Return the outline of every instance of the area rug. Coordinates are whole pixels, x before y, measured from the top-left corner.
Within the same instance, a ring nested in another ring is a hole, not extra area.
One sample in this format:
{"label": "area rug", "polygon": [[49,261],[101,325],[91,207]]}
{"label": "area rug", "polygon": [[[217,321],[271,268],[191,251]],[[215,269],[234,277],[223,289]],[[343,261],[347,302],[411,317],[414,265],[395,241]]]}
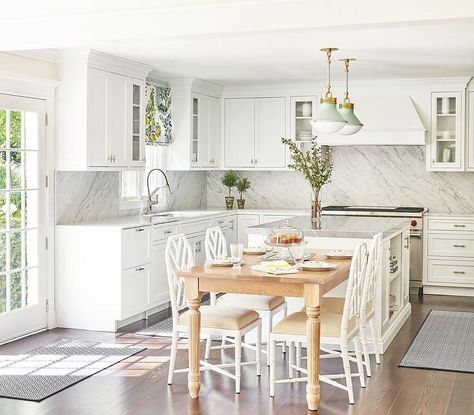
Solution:
{"label": "area rug", "polygon": [[399,365],[401,367],[474,373],[474,313],[470,312],[444,311],[432,310],[426,319]]}
{"label": "area rug", "polygon": [[62,338],[49,344],[20,355],[0,355],[0,397],[32,401],[40,401],[105,369],[123,360],[146,349],[122,344],[113,344]]}

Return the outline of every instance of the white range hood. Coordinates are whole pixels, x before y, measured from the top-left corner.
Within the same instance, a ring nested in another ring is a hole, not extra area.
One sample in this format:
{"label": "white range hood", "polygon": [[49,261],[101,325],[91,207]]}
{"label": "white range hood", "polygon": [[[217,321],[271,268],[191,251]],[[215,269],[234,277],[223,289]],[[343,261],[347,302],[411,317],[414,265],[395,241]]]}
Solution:
{"label": "white range hood", "polygon": [[317,142],[321,145],[337,146],[344,145],[425,145],[426,139],[426,131],[416,110],[412,100],[409,96],[387,96],[383,97],[361,97],[353,99],[355,107],[354,111],[358,118],[364,125],[360,131],[352,135],[347,136],[336,134],[317,134]]}

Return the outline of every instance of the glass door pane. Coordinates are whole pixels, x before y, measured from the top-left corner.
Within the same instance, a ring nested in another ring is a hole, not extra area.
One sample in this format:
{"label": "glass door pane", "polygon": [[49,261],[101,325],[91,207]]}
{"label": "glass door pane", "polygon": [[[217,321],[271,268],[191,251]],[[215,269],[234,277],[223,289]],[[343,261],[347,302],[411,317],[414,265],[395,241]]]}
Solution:
{"label": "glass door pane", "polygon": [[44,255],[40,255],[39,226],[42,221],[43,225],[47,217],[41,217],[40,172],[44,167],[40,150],[40,141],[44,136],[44,114],[19,108],[31,106],[39,110],[44,107],[44,102],[25,98],[0,95],[0,341],[16,337],[46,326],[45,290],[44,277],[40,262],[44,260]]}
{"label": "glass door pane", "polygon": [[133,87],[133,93],[132,116],[132,161],[140,161],[141,157],[140,150],[141,145],[140,141],[141,117],[141,105],[140,107],[141,99],[141,86],[134,84]]}

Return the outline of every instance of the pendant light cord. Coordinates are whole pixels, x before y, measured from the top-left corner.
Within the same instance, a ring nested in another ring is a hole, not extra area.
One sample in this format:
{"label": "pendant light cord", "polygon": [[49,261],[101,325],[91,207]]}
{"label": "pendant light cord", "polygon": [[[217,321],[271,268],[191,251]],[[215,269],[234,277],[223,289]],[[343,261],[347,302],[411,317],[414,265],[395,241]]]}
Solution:
{"label": "pendant light cord", "polygon": [[346,103],[350,102],[349,95],[348,87],[349,69],[349,59],[345,59],[344,61],[345,65],[345,69],[346,85],[346,89],[345,93],[344,102]]}
{"label": "pendant light cord", "polygon": [[328,81],[326,93],[326,98],[330,98],[332,97],[331,86],[331,73],[330,69],[331,61],[331,49],[327,49],[329,50],[326,50],[327,56],[328,69],[327,74],[327,79]]}

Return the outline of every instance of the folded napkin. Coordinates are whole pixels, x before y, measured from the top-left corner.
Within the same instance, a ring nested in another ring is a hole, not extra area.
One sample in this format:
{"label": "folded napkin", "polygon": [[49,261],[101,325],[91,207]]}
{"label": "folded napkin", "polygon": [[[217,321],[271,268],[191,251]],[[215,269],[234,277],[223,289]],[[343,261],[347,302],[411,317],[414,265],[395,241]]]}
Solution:
{"label": "folded napkin", "polygon": [[291,274],[298,273],[298,270],[293,266],[282,260],[276,261],[262,261],[260,264],[252,266],[252,270],[262,272],[273,274]]}

